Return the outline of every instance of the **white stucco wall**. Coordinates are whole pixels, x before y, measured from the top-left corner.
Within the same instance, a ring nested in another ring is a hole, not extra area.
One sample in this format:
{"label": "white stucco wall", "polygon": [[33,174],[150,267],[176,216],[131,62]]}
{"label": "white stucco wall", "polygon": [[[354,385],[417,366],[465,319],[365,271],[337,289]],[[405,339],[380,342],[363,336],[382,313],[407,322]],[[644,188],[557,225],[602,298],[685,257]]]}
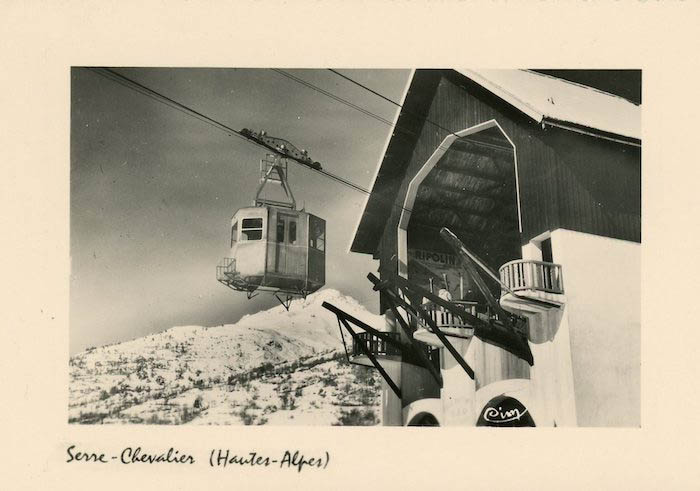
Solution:
{"label": "white stucco wall", "polygon": [[[382,394],[382,426],[401,426],[405,423],[403,421],[402,404],[401,398],[397,396],[386,381],[383,378],[381,382]],[[381,364],[393,382],[400,388],[401,386],[401,363],[399,360]],[[387,310],[384,315],[385,323],[382,330],[385,332],[394,333],[398,332],[399,327],[391,310]]]}
{"label": "white stucco wall", "polygon": [[[381,380],[382,402],[382,426],[403,426],[402,413],[402,407],[401,400],[393,391],[384,379]],[[383,367],[389,376],[397,386],[401,387],[401,370],[399,362],[394,362]]]}
{"label": "white stucco wall", "polygon": [[[475,382],[467,374],[462,367],[446,348],[441,348],[440,354],[441,360],[441,373],[443,381],[443,387],[441,392],[442,410],[442,419],[445,426],[455,425],[466,426],[473,426],[476,419],[475,410]],[[470,343],[476,340],[462,340],[452,337],[451,342],[455,348],[470,366],[474,368],[473,358],[469,356],[470,351]]]}
{"label": "white stucco wall", "polygon": [[641,244],[559,229],[551,233],[553,258],[555,263],[561,264],[567,305],[577,419],[579,426],[640,426],[641,300]]}

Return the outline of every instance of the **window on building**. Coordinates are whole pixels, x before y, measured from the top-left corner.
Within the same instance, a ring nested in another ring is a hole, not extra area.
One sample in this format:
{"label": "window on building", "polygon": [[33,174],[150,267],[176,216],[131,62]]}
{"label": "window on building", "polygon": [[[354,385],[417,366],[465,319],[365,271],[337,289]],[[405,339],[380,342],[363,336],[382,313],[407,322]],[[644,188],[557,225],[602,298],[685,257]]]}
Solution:
{"label": "window on building", "polygon": [[[550,263],[554,263],[552,249],[551,238],[547,238],[541,242],[542,261]],[[553,289],[555,285],[554,286],[554,282],[553,269],[550,267],[542,267],[542,286],[546,289]]]}
{"label": "window on building", "polygon": [[248,241],[258,240],[262,239],[263,229],[263,218],[248,218],[242,220],[241,227],[241,240]]}
{"label": "window on building", "polygon": [[238,222],[236,222],[232,225],[231,232],[231,247],[233,247],[236,243],[238,239]]}
{"label": "window on building", "polygon": [[550,237],[541,242],[542,261],[547,262],[553,262],[552,246]]}

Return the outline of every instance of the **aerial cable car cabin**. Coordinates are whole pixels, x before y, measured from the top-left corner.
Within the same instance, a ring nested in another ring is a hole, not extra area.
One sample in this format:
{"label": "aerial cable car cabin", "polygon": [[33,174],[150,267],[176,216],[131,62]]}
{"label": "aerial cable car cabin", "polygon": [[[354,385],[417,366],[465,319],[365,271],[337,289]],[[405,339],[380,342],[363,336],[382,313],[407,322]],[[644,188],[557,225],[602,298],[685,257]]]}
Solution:
{"label": "aerial cable car cabin", "polygon": [[[293,298],[303,297],[320,289],[325,283],[326,226],[323,219],[302,209],[298,210],[287,179],[287,160],[278,154],[271,154],[261,161],[260,167],[261,177],[259,186],[252,206],[238,209],[231,218],[230,233],[230,253],[217,267],[217,280],[234,290],[244,292],[251,298],[259,292],[271,292],[287,309]],[[282,201],[263,198],[261,194],[267,184],[275,184],[281,187],[288,199]],[[275,141],[274,148],[306,154],[297,150],[290,143],[277,139],[271,139],[263,134],[256,136]]]}

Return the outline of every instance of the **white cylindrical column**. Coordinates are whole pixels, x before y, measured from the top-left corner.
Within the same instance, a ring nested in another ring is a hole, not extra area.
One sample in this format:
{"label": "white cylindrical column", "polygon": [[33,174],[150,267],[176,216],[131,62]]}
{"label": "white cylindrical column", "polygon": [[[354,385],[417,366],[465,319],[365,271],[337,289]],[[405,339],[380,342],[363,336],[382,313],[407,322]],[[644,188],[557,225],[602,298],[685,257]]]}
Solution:
{"label": "white cylindrical column", "polygon": [[527,362],[508,352],[503,349],[480,340],[475,340],[473,348],[474,352],[474,369],[475,373],[476,391],[493,383],[511,379],[530,379],[530,368]]}
{"label": "white cylindrical column", "polygon": [[[382,391],[382,426],[403,426],[402,415],[402,404],[401,400],[393,391],[383,379],[381,383]],[[392,361],[387,363],[382,363],[382,365],[391,379],[395,382],[398,387],[401,387],[401,364],[397,361]]]}
{"label": "white cylindrical column", "polygon": [[[441,397],[443,405],[443,424],[447,426],[452,425],[473,425],[475,418],[475,383],[446,348],[441,348],[440,352],[441,360],[441,372],[443,383]],[[471,339],[457,339],[451,338],[451,343],[471,367],[471,363],[467,359],[467,354]]]}
{"label": "white cylindrical column", "polygon": [[537,328],[536,332],[545,333],[539,337],[535,343],[529,343],[536,363],[531,370],[531,375],[533,396],[541,405],[543,409],[539,425],[577,426],[576,408],[571,357],[568,318],[565,312],[555,310],[546,313],[528,316],[530,320],[530,325]]}
{"label": "white cylindrical column", "polygon": [[[402,401],[393,391],[383,379],[382,382],[382,425],[387,426],[403,426],[402,413]],[[401,363],[398,361],[387,362],[382,364],[388,375],[398,387],[401,387]],[[398,332],[398,326],[392,311],[390,309],[385,312],[385,331],[390,332]]]}

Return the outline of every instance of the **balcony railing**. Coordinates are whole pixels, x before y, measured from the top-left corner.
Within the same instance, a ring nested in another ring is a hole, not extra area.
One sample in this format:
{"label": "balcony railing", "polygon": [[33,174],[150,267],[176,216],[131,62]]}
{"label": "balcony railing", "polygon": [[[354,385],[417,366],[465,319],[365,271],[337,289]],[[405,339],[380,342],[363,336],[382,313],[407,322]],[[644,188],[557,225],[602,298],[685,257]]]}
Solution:
{"label": "balcony railing", "polygon": [[[460,318],[444,308],[443,307],[432,302],[427,302],[421,305],[421,307],[432,319],[439,328],[451,328],[470,327],[463,322]],[[467,312],[475,316],[477,315],[477,302],[457,301],[449,302],[462,308]]]}
{"label": "balcony railing", "polygon": [[[398,356],[401,352],[397,346],[388,343],[384,340],[368,332],[362,332],[357,334],[358,338],[373,355],[378,356]],[[352,356],[363,356],[364,352],[356,342],[353,342],[352,351]],[[389,337],[399,342],[399,333],[384,333]]]}
{"label": "balcony railing", "polygon": [[230,273],[235,272],[235,264],[236,262],[234,258],[223,258],[221,262],[217,265],[216,269],[217,281],[226,281],[228,278],[226,273]]}
{"label": "balcony railing", "polygon": [[564,294],[561,265],[547,262],[531,260],[514,260],[503,265],[499,270],[501,282],[507,286],[511,291],[532,290],[557,294]]}
{"label": "balcony railing", "polygon": [[[357,333],[357,336],[373,356],[401,356],[401,349],[397,346],[388,343],[384,340],[368,332]],[[424,352],[429,361],[439,370],[440,366],[440,350],[426,344],[421,343]],[[353,342],[352,349],[352,356],[365,356],[364,352],[356,342]],[[386,332],[385,334],[399,343],[400,337],[399,333],[393,332]]]}

